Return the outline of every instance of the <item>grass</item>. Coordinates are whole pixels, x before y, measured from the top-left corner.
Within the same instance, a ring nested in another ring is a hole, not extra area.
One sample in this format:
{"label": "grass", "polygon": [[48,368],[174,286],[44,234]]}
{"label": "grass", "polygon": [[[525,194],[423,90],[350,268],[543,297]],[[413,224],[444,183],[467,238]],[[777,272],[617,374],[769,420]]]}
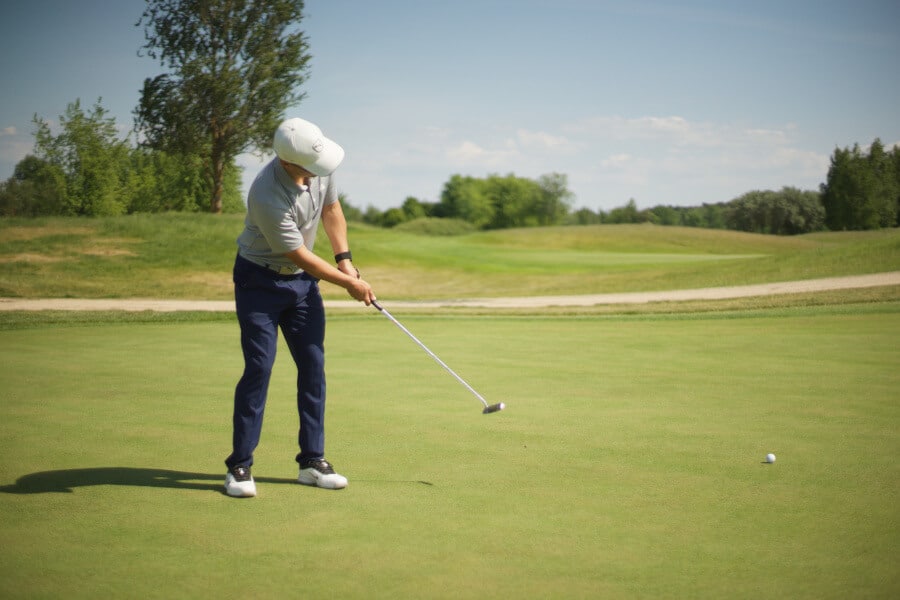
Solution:
{"label": "grass", "polygon": [[[900,378],[900,286],[718,301],[487,311],[482,309],[406,310],[397,317],[491,402],[506,401],[507,411],[481,417],[479,403],[376,311],[333,310],[327,331],[329,391],[328,455],[350,479],[350,488],[336,493],[296,485],[294,370],[283,346],[273,376],[263,435],[254,470],[261,496],[245,502],[223,496],[224,458],[229,451],[231,396],[242,363],[233,314],[0,312],[0,486],[1,598],[234,597],[239,580],[257,597],[440,598],[530,597],[589,598],[895,598],[900,592],[895,556],[900,538],[900,407],[895,400]],[[860,274],[900,269],[900,231],[819,234],[790,238],[652,226],[577,227],[429,236],[352,226],[351,237],[358,264],[384,300],[660,290]],[[0,220],[0,297],[82,297],[231,298],[229,271],[241,218],[203,215],[147,215],[109,219]],[[779,456],[775,465],[762,464],[767,451]]]}
{"label": "grass", "polygon": [[[352,481],[346,491],[330,492],[295,485],[293,369],[282,346],[255,468],[260,497],[245,502],[220,493],[229,441],[230,396],[241,365],[236,326],[227,315],[100,315],[26,324],[0,332],[0,453],[0,509],[7,518],[0,529],[1,597],[233,597],[238,577],[257,597],[440,598],[528,597],[891,598],[900,593],[895,557],[900,533],[900,452],[898,388],[900,301],[838,305],[761,307],[710,312],[525,316],[403,314],[402,321],[490,401],[506,401],[506,412],[480,416],[480,404],[378,313],[335,313],[329,323],[329,456]],[[761,463],[767,451],[779,455],[774,466]]]}
{"label": "grass", "polygon": [[[601,226],[529,229],[432,236],[352,225],[350,234],[357,265],[382,298],[413,299],[625,292],[736,285],[900,270],[900,230],[818,234],[790,238],[714,230],[645,226]],[[231,295],[230,271],[243,218],[239,215],[171,214],[92,219],[0,220],[0,297],[129,297],[229,299]],[[345,298],[343,290],[323,286],[327,298]],[[325,235],[316,250],[326,258],[331,254]]]}

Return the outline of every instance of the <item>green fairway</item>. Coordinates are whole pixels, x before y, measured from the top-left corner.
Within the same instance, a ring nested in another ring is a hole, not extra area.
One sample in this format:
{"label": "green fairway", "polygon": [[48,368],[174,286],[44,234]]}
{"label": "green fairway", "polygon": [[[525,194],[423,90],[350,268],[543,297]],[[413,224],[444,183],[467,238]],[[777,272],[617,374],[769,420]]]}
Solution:
{"label": "green fairway", "polygon": [[[230,440],[231,395],[242,365],[234,317],[174,315],[151,322],[126,322],[119,316],[42,326],[39,320],[0,332],[0,483],[1,598],[198,597],[319,598],[896,598],[900,593],[897,553],[900,536],[900,344],[900,301],[867,304],[730,311],[707,313],[527,317],[394,314],[490,402],[506,402],[508,410],[483,417],[480,403],[376,311],[339,312],[329,322],[327,335],[329,391],[328,457],[351,482],[337,493],[296,485],[294,369],[283,346],[274,372],[263,435],[254,466],[260,497],[236,501],[221,492]],[[763,464],[768,451],[779,456],[775,465]]]}
{"label": "green fairway", "polygon": [[[356,264],[382,299],[417,299],[578,294],[650,291],[766,283],[900,270],[900,229],[863,232],[840,232],[784,237],[719,230],[643,225],[613,225],[532,228],[471,233],[457,236],[431,236],[350,224],[350,238]],[[236,250],[235,240],[243,225],[243,215],[163,214],[90,219],[62,218],[0,220],[0,297],[155,298],[231,299],[231,270]],[[347,298],[343,289],[323,285],[326,298]],[[331,249],[322,233],[316,251],[330,261]]]}

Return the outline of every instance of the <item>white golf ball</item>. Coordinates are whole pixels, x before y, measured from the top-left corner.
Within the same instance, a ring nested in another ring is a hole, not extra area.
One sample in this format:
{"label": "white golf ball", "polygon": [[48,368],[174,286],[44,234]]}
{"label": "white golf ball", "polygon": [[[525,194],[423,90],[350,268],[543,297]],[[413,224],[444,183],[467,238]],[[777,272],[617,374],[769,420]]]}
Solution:
{"label": "white golf ball", "polygon": [[776,457],[774,453],[770,453],[766,455],[766,462],[770,463],[774,463],[776,461]]}

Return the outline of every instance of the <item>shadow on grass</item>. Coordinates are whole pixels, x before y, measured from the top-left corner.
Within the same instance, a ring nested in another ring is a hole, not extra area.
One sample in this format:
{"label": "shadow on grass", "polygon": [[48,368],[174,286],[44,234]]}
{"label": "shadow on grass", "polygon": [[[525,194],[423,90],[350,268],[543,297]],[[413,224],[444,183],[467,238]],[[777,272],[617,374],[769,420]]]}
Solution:
{"label": "shadow on grass", "polygon": [[[194,490],[213,491],[224,494],[224,474],[214,474],[195,473],[149,468],[117,467],[94,468],[48,471],[34,473],[22,476],[12,485],[0,486],[0,492],[14,494],[73,493],[75,488],[103,485],[110,485],[167,488]],[[288,484],[298,484],[295,479],[256,477],[256,482]]]}

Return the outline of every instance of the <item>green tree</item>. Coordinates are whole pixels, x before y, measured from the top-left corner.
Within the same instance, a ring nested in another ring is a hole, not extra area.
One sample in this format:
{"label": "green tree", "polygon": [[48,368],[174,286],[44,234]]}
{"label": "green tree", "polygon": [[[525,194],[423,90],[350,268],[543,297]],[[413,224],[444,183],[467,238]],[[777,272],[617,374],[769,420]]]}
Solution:
{"label": "green tree", "polygon": [[604,221],[605,223],[614,224],[628,224],[643,223],[651,221],[653,217],[653,213],[648,210],[642,211],[638,209],[636,202],[632,197],[625,206],[612,209]]}
{"label": "green tree", "polygon": [[339,199],[345,219],[349,222],[360,222],[364,221],[364,216],[361,209],[352,204],[344,193],[339,193]]}
{"label": "green tree", "polygon": [[114,119],[108,116],[99,99],[90,113],[85,113],[78,100],[68,105],[65,115],[60,116],[61,133],[54,135],[48,123],[35,115],[33,121],[37,125],[35,151],[38,158],[59,168],[65,176],[66,192],[64,199],[67,214],[93,216],[124,214],[128,205],[123,197],[120,177],[123,163],[129,158],[127,140],[119,140]]}
{"label": "green tree", "polygon": [[472,177],[464,177],[460,175],[453,175],[445,185],[441,195],[441,207],[438,216],[446,218],[458,218],[473,224],[477,228],[481,229],[489,226],[494,220],[495,208],[490,198],[485,193],[483,180],[479,180]]}
{"label": "green tree", "polygon": [[402,206],[402,210],[405,216],[405,220],[409,221],[428,216],[427,215],[426,209],[423,205],[417,198],[411,196],[406,198]]}
{"label": "green tree", "polygon": [[205,156],[211,192],[209,207],[212,213],[222,212],[227,172],[238,155],[247,150],[271,148],[273,132],[287,107],[297,104],[305,96],[297,90],[305,80],[310,57],[306,37],[299,29],[304,3],[300,0],[147,0],[147,7],[138,23],[144,27],[147,54],[168,68],[170,72],[145,80],[134,126],[150,147],[178,154]]}
{"label": "green tree", "polygon": [[564,174],[552,173],[543,175],[538,180],[541,192],[538,204],[535,208],[538,224],[546,226],[562,223],[568,215],[575,195],[568,188],[568,177]]}
{"label": "green tree", "polygon": [[870,148],[867,158],[868,166],[871,173],[871,199],[879,227],[892,227],[897,225],[897,198],[900,193],[892,157],[890,153],[886,152],[883,144],[880,139],[876,138]]}
{"label": "green tree", "polygon": [[596,213],[589,208],[583,207],[573,212],[568,216],[567,223],[577,225],[587,225],[600,224],[602,221],[602,213]]}
{"label": "green tree", "polygon": [[0,216],[12,216],[30,217],[65,214],[67,209],[65,175],[60,167],[29,154],[16,165],[12,177],[0,185]]}
{"label": "green tree", "polygon": [[422,205],[426,216],[461,219],[480,229],[494,229],[558,224],[563,222],[568,214],[569,206],[573,196],[568,190],[566,176],[555,173],[540,177],[538,181],[517,177],[513,174],[502,176],[493,174],[484,179],[454,175],[445,185],[438,205]]}
{"label": "green tree", "polygon": [[534,226],[538,224],[538,217],[534,209],[541,201],[541,191],[536,182],[521,178],[510,174],[504,177],[493,175],[489,176],[483,183],[482,187],[485,196],[493,207],[493,218],[485,227],[493,229]]}
{"label": "green tree", "polygon": [[794,235],[821,230],[824,226],[825,212],[818,192],[804,191],[791,187],[785,187],[780,191],[751,191],[728,203],[725,209],[725,221],[727,228],[735,230],[776,235]]}
{"label": "green tree", "polygon": [[371,225],[378,226],[382,226],[382,212],[376,207],[372,205],[368,205],[362,217],[363,222]]}
{"label": "green tree", "polygon": [[666,226],[676,226],[682,224],[681,212],[678,208],[670,206],[659,205],[650,209],[650,211],[654,216],[654,223]]}
{"label": "green tree", "polygon": [[896,218],[895,222],[900,226],[900,144],[894,146],[890,154],[890,159],[893,166],[894,180],[896,195],[895,203],[896,211]]}
{"label": "green tree", "polygon": [[831,230],[863,230],[897,225],[897,198],[899,189],[892,156],[886,153],[880,139],[875,139],[868,154],[862,152],[857,144],[851,149],[836,149],[832,156],[826,182],[822,187],[822,200],[826,213],[826,223]]}
{"label": "green tree", "polygon": [[[195,155],[175,155],[165,152],[139,147],[131,150],[130,159],[123,176],[128,204],[128,212],[164,212],[168,211],[199,212],[207,206],[209,195],[209,183],[203,173],[203,158]],[[224,175],[223,212],[243,212],[244,208],[241,191],[240,171],[230,164]]]}
{"label": "green tree", "polygon": [[392,228],[407,221],[407,218],[403,210],[395,207],[396,208],[390,208],[381,215],[381,226],[387,228]]}
{"label": "green tree", "polygon": [[825,222],[825,211],[819,192],[799,189],[792,187],[783,187],[778,196],[780,204],[784,206],[785,216],[781,229],[777,233],[788,235],[795,235],[824,230]]}

